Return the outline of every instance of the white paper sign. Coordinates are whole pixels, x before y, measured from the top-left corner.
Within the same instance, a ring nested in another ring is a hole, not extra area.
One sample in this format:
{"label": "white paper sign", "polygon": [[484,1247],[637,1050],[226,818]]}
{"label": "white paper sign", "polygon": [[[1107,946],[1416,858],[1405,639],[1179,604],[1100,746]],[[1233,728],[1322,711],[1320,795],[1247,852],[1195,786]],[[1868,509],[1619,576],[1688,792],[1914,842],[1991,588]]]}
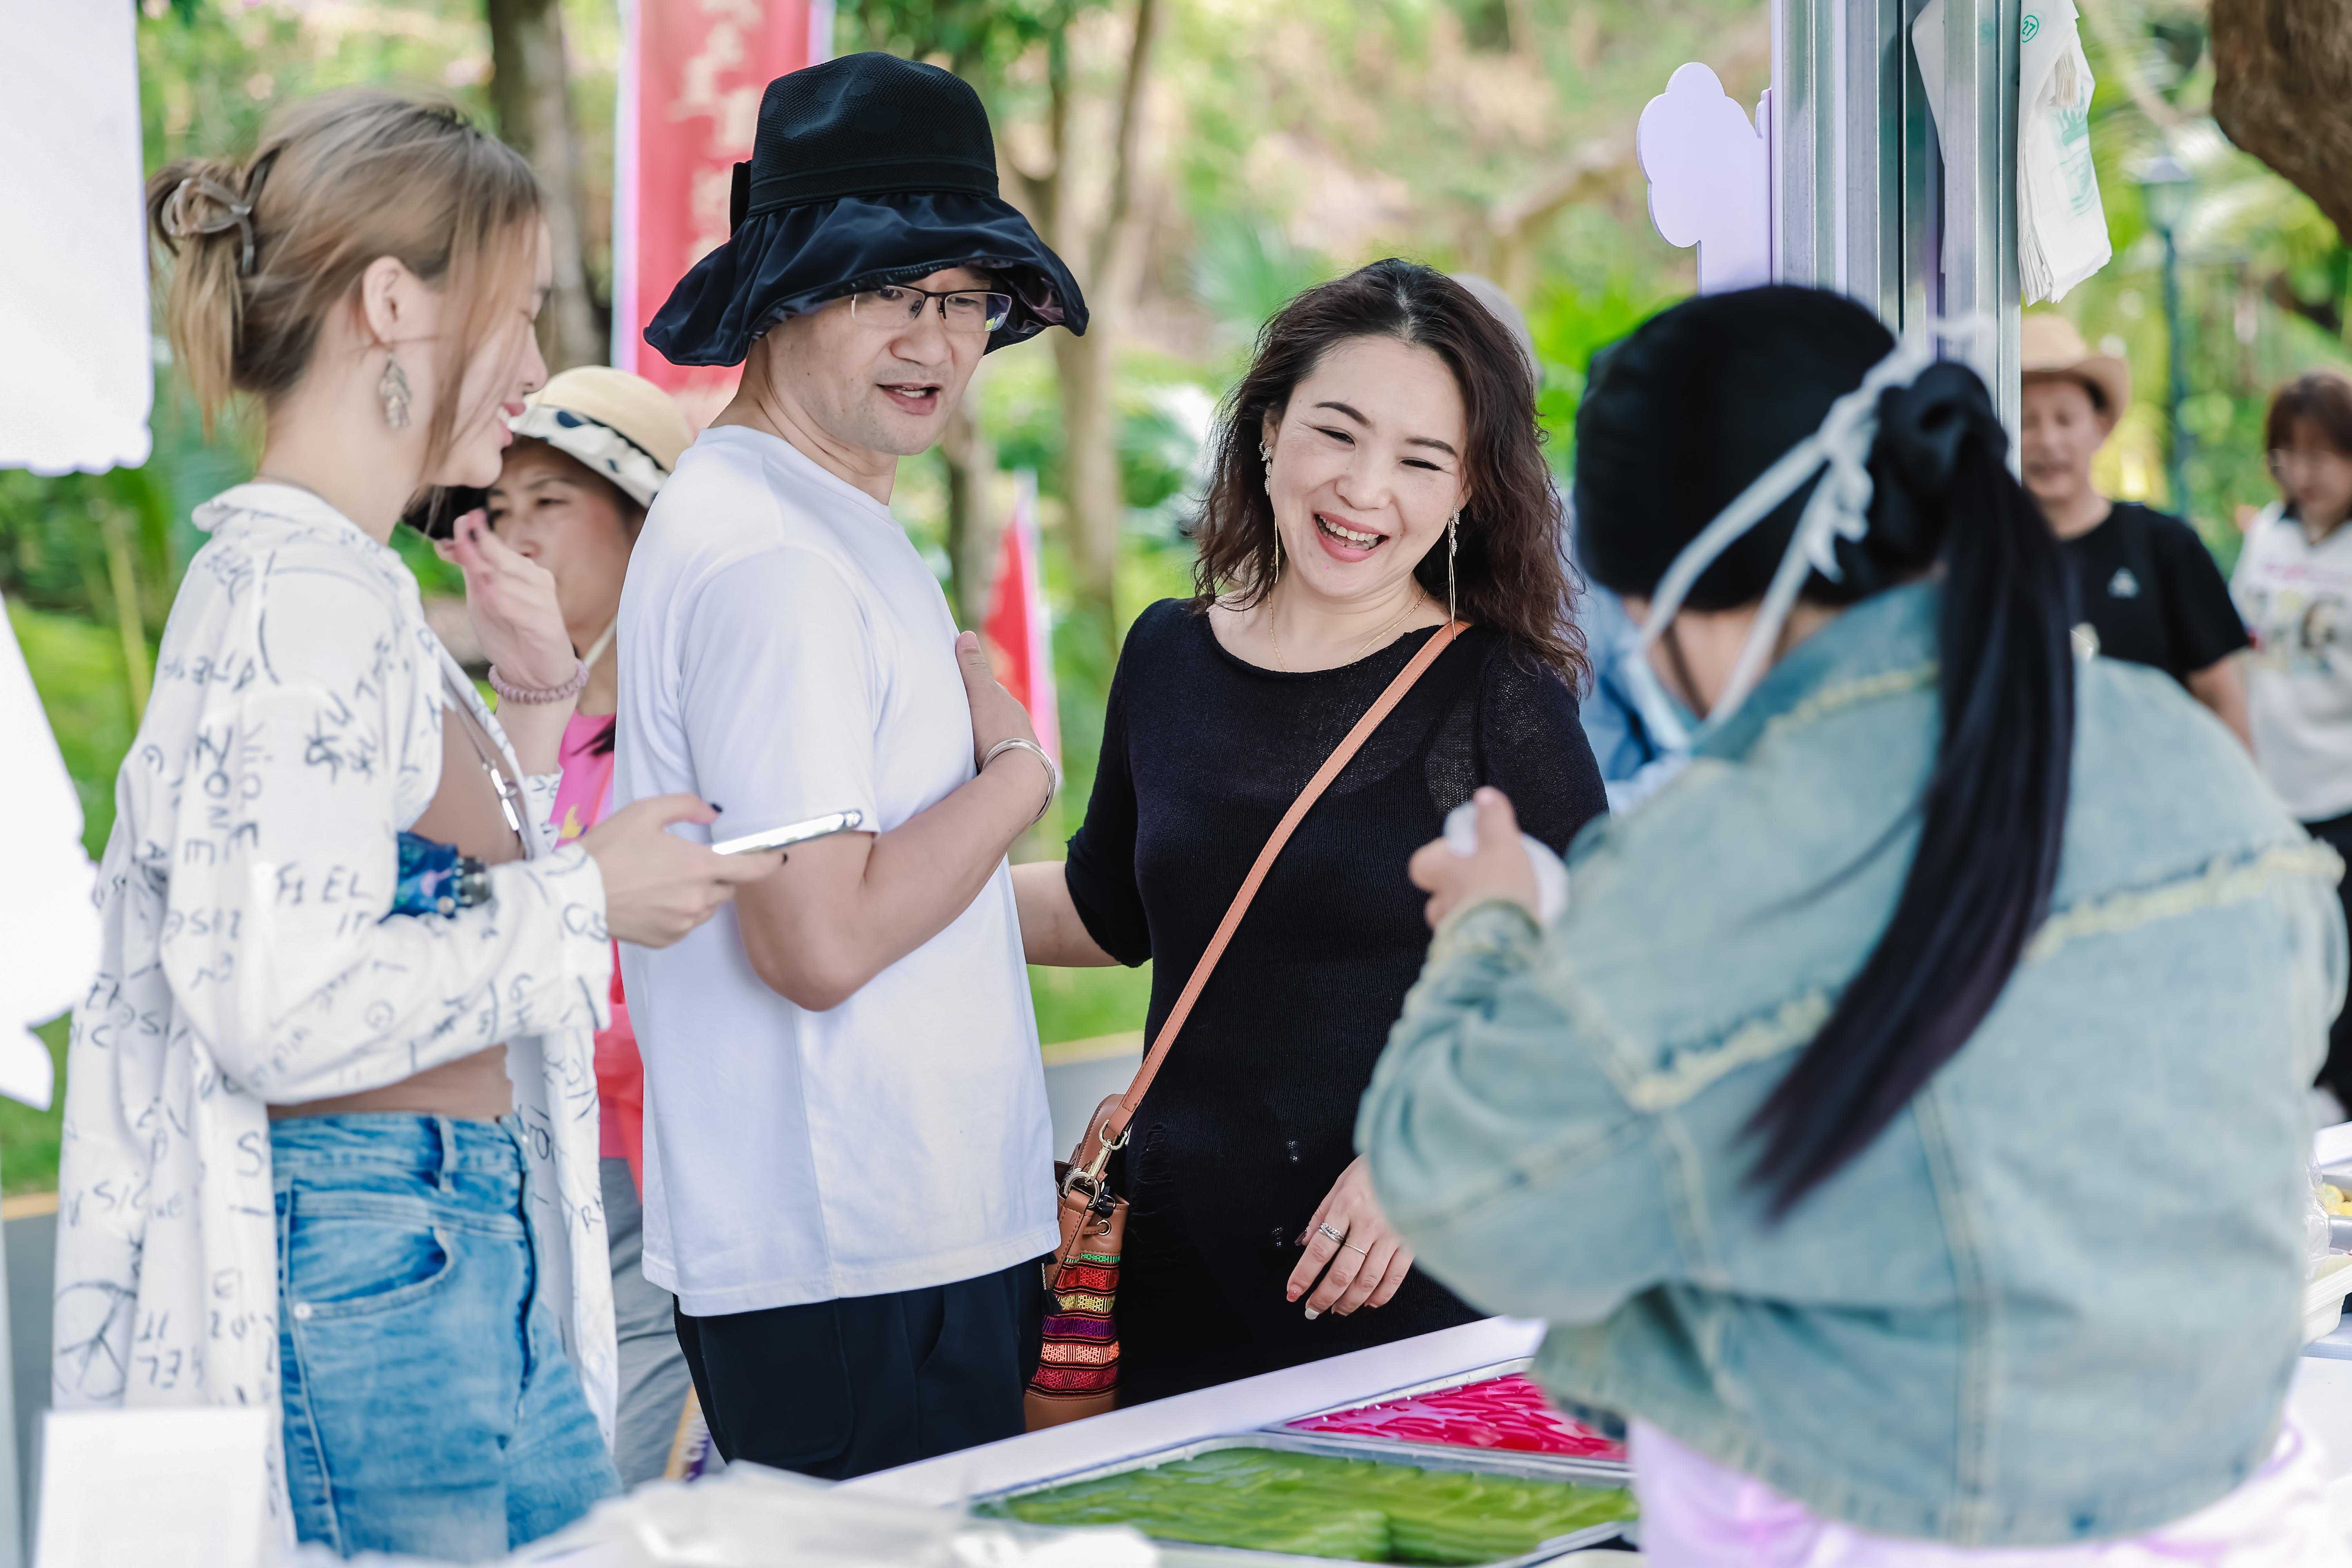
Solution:
{"label": "white paper sign", "polygon": [[268,1429],[266,1412],[257,1408],[51,1411],[46,1415],[36,1568],[259,1568]]}

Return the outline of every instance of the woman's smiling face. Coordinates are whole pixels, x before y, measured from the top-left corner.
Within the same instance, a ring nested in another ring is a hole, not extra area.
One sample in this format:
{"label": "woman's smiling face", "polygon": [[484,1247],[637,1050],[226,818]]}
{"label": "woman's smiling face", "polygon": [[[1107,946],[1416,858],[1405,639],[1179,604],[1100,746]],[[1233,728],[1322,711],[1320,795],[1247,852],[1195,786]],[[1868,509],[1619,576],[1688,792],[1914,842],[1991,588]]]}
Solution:
{"label": "woman's smiling face", "polygon": [[1267,422],[1265,437],[1273,462],[1267,487],[1285,561],[1281,577],[1318,597],[1346,603],[1378,602],[1391,595],[1444,535],[1449,520],[1465,501],[1466,409],[1454,374],[1433,351],[1385,336],[1368,336],[1339,342],[1298,383],[1280,417]]}

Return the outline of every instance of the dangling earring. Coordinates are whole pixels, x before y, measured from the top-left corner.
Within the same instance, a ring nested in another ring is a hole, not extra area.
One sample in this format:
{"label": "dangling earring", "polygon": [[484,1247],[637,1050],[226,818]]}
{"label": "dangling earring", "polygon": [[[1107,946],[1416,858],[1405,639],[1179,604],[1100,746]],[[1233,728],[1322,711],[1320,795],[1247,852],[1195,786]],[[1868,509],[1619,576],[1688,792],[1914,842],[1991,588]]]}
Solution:
{"label": "dangling earring", "polygon": [[404,429],[409,425],[411,416],[412,387],[398,361],[388,353],[385,368],[376,388],[386,425],[394,431]]}
{"label": "dangling earring", "polygon": [[1458,509],[1449,519],[1447,529],[1448,538],[1448,624],[1452,624],[1456,618],[1456,583],[1455,563],[1458,525],[1462,512]]}
{"label": "dangling earring", "polygon": [[[1268,444],[1262,439],[1260,448],[1265,485],[1271,512],[1271,483],[1272,458]],[[1269,588],[1279,584],[1282,563],[1282,552],[1278,527],[1274,533],[1274,574]]]}

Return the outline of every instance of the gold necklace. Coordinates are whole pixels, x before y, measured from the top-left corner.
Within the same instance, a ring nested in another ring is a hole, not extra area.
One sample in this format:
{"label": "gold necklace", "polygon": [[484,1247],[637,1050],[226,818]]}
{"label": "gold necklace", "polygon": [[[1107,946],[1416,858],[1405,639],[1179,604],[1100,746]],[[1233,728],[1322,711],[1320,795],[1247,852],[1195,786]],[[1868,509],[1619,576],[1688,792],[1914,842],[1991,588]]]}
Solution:
{"label": "gold necklace", "polygon": [[[1359,662],[1369,655],[1377,645],[1383,645],[1417,605],[1419,595],[1408,595],[1399,612],[1361,645],[1350,663]],[[1276,616],[1270,602],[1266,606],[1269,636],[1278,669],[1286,673],[1291,672],[1283,655],[1276,625]]]}

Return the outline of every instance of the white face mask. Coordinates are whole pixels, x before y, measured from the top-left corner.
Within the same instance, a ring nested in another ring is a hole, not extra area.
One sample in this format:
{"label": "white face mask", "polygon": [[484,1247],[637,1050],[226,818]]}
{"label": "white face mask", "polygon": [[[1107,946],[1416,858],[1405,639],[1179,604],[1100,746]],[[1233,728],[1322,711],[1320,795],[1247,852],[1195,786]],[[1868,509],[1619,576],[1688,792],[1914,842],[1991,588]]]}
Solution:
{"label": "white face mask", "polygon": [[1834,402],[1816,431],[1792,447],[1755,480],[1678,554],[1654,589],[1650,614],[1639,636],[1638,679],[1660,685],[1647,658],[1701,575],[1722,553],[1825,466],[1827,470],[1808,500],[1727,684],[1701,723],[1702,733],[1718,728],[1737,713],[1764,673],[1800,590],[1811,571],[1840,581],[1834,544],[1840,538],[1858,542],[1866,536],[1874,485],[1867,465],[1877,436],[1879,396],[1890,388],[1908,385],[1937,360],[1938,343],[1954,341],[1973,348],[1991,334],[1992,324],[1980,315],[1952,321],[1934,321],[1910,334],[1867,373],[1858,387]]}

